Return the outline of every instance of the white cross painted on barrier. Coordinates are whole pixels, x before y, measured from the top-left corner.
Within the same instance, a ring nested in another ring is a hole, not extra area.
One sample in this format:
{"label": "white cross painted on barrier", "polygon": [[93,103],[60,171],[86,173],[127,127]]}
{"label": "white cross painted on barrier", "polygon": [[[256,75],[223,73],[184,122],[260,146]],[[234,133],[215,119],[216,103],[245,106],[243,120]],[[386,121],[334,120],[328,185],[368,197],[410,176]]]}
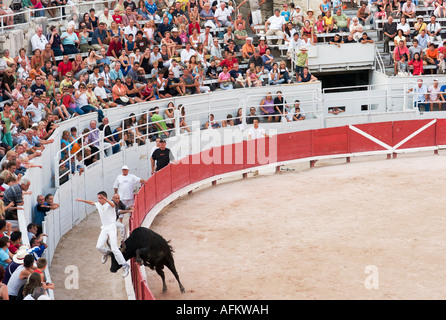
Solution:
{"label": "white cross painted on barrier", "polygon": [[349,129],[353,130],[354,131],[368,139],[388,150],[394,152],[401,146],[422,132],[431,126],[436,123],[437,119],[434,119],[402,140],[394,146],[390,146],[382,141],[358,128],[353,125],[349,125]]}

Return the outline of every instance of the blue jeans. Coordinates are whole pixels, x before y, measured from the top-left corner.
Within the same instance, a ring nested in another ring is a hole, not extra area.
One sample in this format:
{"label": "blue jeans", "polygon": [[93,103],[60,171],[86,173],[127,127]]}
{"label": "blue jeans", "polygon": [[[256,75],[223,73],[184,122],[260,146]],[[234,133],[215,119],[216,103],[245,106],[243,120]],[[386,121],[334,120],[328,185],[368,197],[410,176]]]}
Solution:
{"label": "blue jeans", "polygon": [[83,115],[84,113],[84,112],[81,108],[77,107],[75,108],[67,108],[67,111],[71,114],[77,113],[79,115]]}
{"label": "blue jeans", "polygon": [[87,113],[97,111],[98,113],[98,121],[101,123],[104,117],[103,111],[94,107],[90,105],[84,105],[86,106],[82,106],[81,108],[84,113]]}

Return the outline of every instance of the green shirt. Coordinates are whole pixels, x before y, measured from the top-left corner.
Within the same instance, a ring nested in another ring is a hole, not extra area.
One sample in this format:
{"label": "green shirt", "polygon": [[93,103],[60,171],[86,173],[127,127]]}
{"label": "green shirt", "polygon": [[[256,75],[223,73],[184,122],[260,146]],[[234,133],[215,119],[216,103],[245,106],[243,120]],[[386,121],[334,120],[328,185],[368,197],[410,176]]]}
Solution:
{"label": "green shirt", "polygon": [[[154,122],[158,122],[156,123],[163,128],[159,131],[167,131],[168,129],[166,124],[162,116],[158,114],[154,113],[151,118],[151,121]],[[159,122],[156,121],[161,121]]]}
{"label": "green shirt", "polygon": [[306,62],[308,58],[308,53],[303,53],[301,52],[297,54],[297,60],[296,65],[300,67],[306,67]]}
{"label": "green shirt", "polygon": [[343,13],[342,12],[340,16],[337,15],[337,14],[333,16],[334,20],[336,20],[336,25],[339,27],[348,27],[347,23],[348,17],[348,16]]}
{"label": "green shirt", "polygon": [[244,45],[246,41],[245,40],[237,39],[237,35],[239,36],[243,36],[243,37],[247,36],[247,31],[245,30],[238,30],[234,31],[234,40],[235,44],[240,45]]}

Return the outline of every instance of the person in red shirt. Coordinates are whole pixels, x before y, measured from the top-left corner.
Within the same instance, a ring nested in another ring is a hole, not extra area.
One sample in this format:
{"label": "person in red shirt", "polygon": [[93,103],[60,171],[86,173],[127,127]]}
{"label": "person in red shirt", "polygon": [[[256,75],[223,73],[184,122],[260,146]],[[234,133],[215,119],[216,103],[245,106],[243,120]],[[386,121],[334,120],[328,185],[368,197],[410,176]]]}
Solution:
{"label": "person in red shirt", "polygon": [[423,66],[423,61],[421,58],[420,54],[417,52],[415,52],[412,60],[408,62],[408,64],[413,66],[413,69],[412,74],[415,75],[421,75],[424,73]]}
{"label": "person in red shirt", "polygon": [[[14,231],[11,233],[10,242],[10,246],[8,247],[9,251],[13,254],[16,254],[21,245],[22,235],[20,231]],[[13,203],[12,201],[11,203]],[[3,195],[3,192],[2,193]]]}
{"label": "person in red shirt", "polygon": [[67,55],[63,55],[63,60],[59,63],[58,68],[59,81],[62,81],[63,78],[67,73],[72,71],[72,63]]}
{"label": "person in red shirt", "polygon": [[226,59],[225,59],[220,62],[220,66],[223,67],[223,66],[227,66],[229,71],[233,69],[234,64],[238,63],[237,59],[232,56],[234,55],[230,52],[227,52],[227,56]]}
{"label": "person in red shirt", "polygon": [[120,26],[123,27],[123,22],[122,15],[119,9],[116,9],[115,8],[114,13],[112,16],[113,20]]}
{"label": "person in red shirt", "polygon": [[115,34],[117,35],[114,35],[112,40],[110,43],[108,50],[106,54],[108,56],[112,56],[116,59],[119,59],[120,53],[120,51],[124,48],[122,47],[122,43],[119,39],[119,35]]}
{"label": "person in red shirt", "polygon": [[195,17],[191,17],[191,22],[188,26],[188,32],[189,36],[192,35],[192,31],[195,27],[197,30],[198,34],[200,34],[201,33],[200,24],[197,22]]}

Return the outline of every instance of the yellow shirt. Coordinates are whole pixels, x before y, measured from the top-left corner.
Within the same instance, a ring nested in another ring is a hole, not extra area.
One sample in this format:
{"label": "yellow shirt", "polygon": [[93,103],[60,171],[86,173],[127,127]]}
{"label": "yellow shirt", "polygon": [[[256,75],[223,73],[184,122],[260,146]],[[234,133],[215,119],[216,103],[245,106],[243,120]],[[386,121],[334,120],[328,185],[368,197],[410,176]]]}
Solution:
{"label": "yellow shirt", "polygon": [[329,19],[327,16],[324,16],[323,19],[324,22],[324,26],[328,26],[333,25],[333,17],[332,15]]}
{"label": "yellow shirt", "polygon": [[188,10],[187,9],[187,5],[189,1],[190,0],[176,0],[176,2],[178,2],[182,3],[181,9],[184,11]]}

